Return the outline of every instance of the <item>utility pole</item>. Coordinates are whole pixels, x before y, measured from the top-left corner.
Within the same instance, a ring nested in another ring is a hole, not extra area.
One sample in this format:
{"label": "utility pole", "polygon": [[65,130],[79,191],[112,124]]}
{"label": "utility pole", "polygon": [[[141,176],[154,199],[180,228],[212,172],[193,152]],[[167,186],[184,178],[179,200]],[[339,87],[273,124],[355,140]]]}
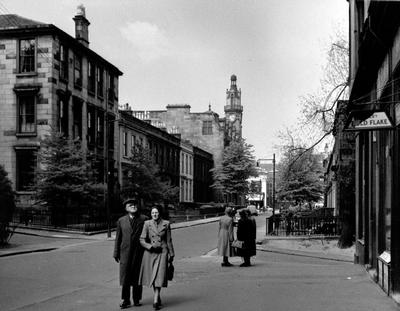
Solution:
{"label": "utility pole", "polygon": [[275,167],[275,152],[273,155],[273,183],[272,200],[273,216],[275,215],[275,170],[276,172]]}

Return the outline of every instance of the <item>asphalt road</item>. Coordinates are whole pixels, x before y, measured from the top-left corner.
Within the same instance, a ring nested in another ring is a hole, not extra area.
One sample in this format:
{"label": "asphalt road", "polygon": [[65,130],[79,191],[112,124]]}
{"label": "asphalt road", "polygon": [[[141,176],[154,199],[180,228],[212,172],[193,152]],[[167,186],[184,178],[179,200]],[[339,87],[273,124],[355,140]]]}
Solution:
{"label": "asphalt road", "polygon": [[[220,266],[221,258],[215,255],[217,223],[173,230],[172,234],[177,255],[175,263],[176,271],[174,280],[161,293],[165,310],[266,310],[283,311],[344,310],[348,311],[359,310],[399,310],[395,303],[389,298],[370,280],[362,267],[350,263],[265,252],[259,252],[253,260],[253,267],[240,268],[241,258],[233,258],[234,267],[226,268]],[[76,241],[72,244],[50,252],[29,254],[0,258],[0,310],[92,310],[101,311],[118,309],[120,290],[118,282],[118,266],[112,259],[113,241],[103,240],[101,241]],[[152,289],[144,288],[143,305],[139,310],[152,310]],[[260,217],[257,222],[262,226],[265,220]]]}

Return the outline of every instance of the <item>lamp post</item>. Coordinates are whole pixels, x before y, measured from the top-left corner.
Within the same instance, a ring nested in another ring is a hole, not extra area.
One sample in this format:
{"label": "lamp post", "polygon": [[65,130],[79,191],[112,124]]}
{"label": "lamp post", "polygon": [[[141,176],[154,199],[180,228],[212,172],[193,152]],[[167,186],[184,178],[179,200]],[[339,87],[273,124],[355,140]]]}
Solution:
{"label": "lamp post", "polygon": [[109,126],[115,122],[119,121],[119,119],[108,119],[108,115],[106,115],[105,118],[105,128],[106,132],[104,144],[104,184],[105,184],[103,196],[104,208],[105,206],[106,211],[107,233],[107,237],[110,238],[111,236],[111,221],[110,200],[110,189],[109,181],[110,181],[109,177],[110,173],[109,168],[109,148],[108,144],[110,135]]}

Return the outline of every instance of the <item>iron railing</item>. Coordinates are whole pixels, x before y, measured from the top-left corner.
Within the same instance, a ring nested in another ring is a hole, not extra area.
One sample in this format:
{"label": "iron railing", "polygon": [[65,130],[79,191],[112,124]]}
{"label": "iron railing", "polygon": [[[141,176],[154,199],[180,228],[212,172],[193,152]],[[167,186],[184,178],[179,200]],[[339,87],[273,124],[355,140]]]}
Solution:
{"label": "iron railing", "polygon": [[302,216],[298,217],[296,216],[288,218],[289,217],[277,217],[271,216],[266,218],[266,235],[288,236],[299,235],[326,235],[330,236],[339,235],[341,231],[342,227],[342,222],[338,216],[328,216],[320,217]]}

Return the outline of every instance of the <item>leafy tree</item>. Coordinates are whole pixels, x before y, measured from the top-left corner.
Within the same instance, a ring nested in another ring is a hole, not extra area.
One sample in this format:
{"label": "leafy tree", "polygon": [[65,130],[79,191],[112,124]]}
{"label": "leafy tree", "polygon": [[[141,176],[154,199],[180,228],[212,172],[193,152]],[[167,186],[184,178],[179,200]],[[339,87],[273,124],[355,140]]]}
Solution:
{"label": "leafy tree", "polygon": [[255,164],[255,158],[253,154],[252,145],[246,143],[244,139],[233,141],[224,149],[222,163],[212,170],[215,183],[211,186],[226,196],[229,196],[235,198],[237,204],[239,199],[244,197],[249,191],[249,184],[247,180],[250,176],[258,176]]}
{"label": "leafy tree", "polygon": [[137,196],[144,200],[146,203],[167,202],[176,202],[179,191],[179,187],[173,185],[169,177],[161,172],[159,167],[154,162],[150,151],[148,147],[145,147],[140,144],[136,144],[132,151],[132,156],[129,158],[130,162],[129,166],[125,170],[124,175],[128,177],[127,181],[121,191],[122,196],[127,198],[133,195]]}
{"label": "leafy tree", "polygon": [[94,160],[92,156],[84,151],[79,140],[73,140],[66,138],[61,134],[53,130],[41,143],[41,147],[38,152],[40,167],[37,172],[37,176],[35,186],[37,202],[38,203],[47,207],[53,212],[53,216],[58,215],[62,216],[66,213],[73,212],[90,213],[95,211],[99,206],[103,207],[102,200],[102,195],[104,192],[104,185],[96,182],[96,170],[93,166]]}
{"label": "leafy tree", "polygon": [[[291,201],[300,204],[315,202],[321,200],[323,194],[324,188],[322,164],[321,157],[318,155],[314,154],[310,151],[303,153],[303,148],[300,147],[295,150],[291,149],[286,151],[283,159],[279,165],[278,171],[279,173],[279,181],[277,187],[277,196],[279,200]],[[296,162],[291,162],[301,153],[302,155],[297,160]]]}
{"label": "leafy tree", "polygon": [[7,173],[2,165],[0,165],[0,200],[1,204],[0,215],[0,245],[7,244],[12,235],[13,231],[9,228],[9,223],[12,219],[12,216],[15,209],[15,201],[14,192],[12,188],[10,179],[7,177],[8,173]]}

